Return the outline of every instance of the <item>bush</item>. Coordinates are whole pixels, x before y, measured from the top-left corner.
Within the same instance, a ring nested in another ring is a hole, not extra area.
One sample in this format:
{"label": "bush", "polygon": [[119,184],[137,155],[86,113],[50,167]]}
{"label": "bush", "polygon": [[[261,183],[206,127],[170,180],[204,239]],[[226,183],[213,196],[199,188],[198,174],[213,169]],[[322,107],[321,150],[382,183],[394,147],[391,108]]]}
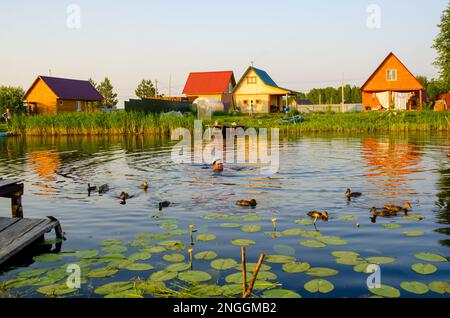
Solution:
{"label": "bush", "polygon": [[296,109],[291,109],[286,115],[285,117],[290,118],[300,115],[300,112]]}
{"label": "bush", "polygon": [[222,116],[227,116],[228,114],[224,111],[214,111],[213,114],[213,116],[224,117]]}

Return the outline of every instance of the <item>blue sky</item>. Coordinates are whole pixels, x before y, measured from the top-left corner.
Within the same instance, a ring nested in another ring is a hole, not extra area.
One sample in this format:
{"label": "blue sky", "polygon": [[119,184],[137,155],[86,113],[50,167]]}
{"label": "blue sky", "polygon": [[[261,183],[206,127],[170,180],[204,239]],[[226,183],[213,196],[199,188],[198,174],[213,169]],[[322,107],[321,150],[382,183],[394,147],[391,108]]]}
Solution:
{"label": "blue sky", "polygon": [[[189,0],[110,1],[102,0],[20,0],[10,1],[0,0],[0,85],[19,85],[27,89],[37,75],[48,75],[50,69],[53,76],[84,79],[91,77],[98,81],[108,75],[122,100],[134,97],[134,90],[141,78],[158,79],[160,91],[167,94],[171,74],[173,95],[180,95],[189,71],[233,70],[238,79],[252,61],[270,74],[279,85],[299,91],[306,91],[314,87],[338,86],[343,72],[348,83],[361,85],[390,51],[394,51],[415,75],[437,76],[437,71],[432,64],[436,53],[431,47],[438,32],[437,24],[449,0],[324,0],[314,1],[292,0],[231,0],[223,1]],[[67,28],[67,6],[74,3],[81,7],[81,29]],[[377,4],[381,10],[381,29],[367,28],[367,9],[370,4]]]}

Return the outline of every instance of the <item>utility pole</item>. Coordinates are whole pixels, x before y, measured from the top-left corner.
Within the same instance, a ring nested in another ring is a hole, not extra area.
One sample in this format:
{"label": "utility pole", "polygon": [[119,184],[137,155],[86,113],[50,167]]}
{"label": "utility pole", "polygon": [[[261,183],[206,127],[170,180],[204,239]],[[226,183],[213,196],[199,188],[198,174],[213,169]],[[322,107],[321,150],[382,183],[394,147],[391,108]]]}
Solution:
{"label": "utility pole", "polygon": [[323,104],[322,103],[321,98],[321,93],[319,93],[319,105]]}
{"label": "utility pole", "polygon": [[155,80],[155,97],[158,98],[158,80]]}
{"label": "utility pole", "polygon": [[344,88],[344,71],[342,74],[342,88],[341,86],[342,94],[342,108],[344,108],[345,99]]}

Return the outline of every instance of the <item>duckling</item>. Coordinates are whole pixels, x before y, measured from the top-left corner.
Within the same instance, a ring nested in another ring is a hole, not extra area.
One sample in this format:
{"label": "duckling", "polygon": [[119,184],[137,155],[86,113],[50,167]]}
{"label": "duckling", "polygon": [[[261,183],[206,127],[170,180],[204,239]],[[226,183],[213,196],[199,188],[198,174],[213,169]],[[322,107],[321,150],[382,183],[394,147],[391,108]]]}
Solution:
{"label": "duckling", "polygon": [[378,209],[374,207],[371,210],[371,214],[374,218],[374,216],[379,217],[388,217],[397,216],[398,212],[391,210],[387,210],[387,209],[380,211],[376,210]]}
{"label": "duckling", "polygon": [[87,190],[90,194],[90,192],[98,190],[97,189],[97,187],[95,186],[91,186],[91,185],[89,182],[87,186]]}
{"label": "duckling", "polygon": [[99,188],[99,194],[104,194],[108,192],[109,190],[109,186],[106,184],[102,185]]}
{"label": "duckling", "polygon": [[146,181],[144,181],[143,184],[141,184],[140,188],[144,190],[148,190],[149,186],[149,183]]}
{"label": "duckling", "polygon": [[350,200],[351,198],[355,198],[363,196],[362,195],[362,193],[358,192],[353,192],[349,189],[347,189],[346,193],[346,197]]}
{"label": "duckling", "polygon": [[159,205],[159,211],[162,211],[163,208],[167,208],[168,207],[171,205],[171,202],[167,201],[162,201],[164,202],[160,202]]}
{"label": "duckling", "polygon": [[253,199],[249,201],[247,200],[242,200],[236,201],[236,203],[235,204],[240,206],[251,207],[256,207],[257,205],[257,201],[254,199]]}
{"label": "duckling", "polygon": [[316,223],[319,218],[321,218],[324,222],[328,221],[329,217],[328,211],[327,213],[326,211],[322,212],[312,211],[307,213],[308,216],[314,218],[314,224]]}
{"label": "duckling", "polygon": [[404,206],[404,207],[389,205],[384,205],[384,209],[389,211],[398,213],[399,212],[404,211],[406,213],[412,208],[410,203],[408,201]]}
{"label": "duckling", "polygon": [[128,193],[124,192],[122,192],[119,197],[121,200],[120,204],[125,205],[126,203],[126,199],[127,201],[130,197]]}

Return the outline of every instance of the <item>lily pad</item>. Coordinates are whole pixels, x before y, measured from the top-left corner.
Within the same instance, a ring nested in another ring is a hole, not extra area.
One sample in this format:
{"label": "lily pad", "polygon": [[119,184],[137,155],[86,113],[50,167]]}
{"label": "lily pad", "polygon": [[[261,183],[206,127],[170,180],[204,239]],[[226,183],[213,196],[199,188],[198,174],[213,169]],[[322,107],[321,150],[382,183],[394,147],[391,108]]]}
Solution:
{"label": "lily pad", "polygon": [[[257,268],[257,263],[246,263],[246,267],[248,271],[252,271]],[[261,264],[260,271],[269,271],[273,268],[272,267],[266,264]],[[237,264],[235,267],[235,269],[240,271],[242,270],[242,266],[241,264]]]}
{"label": "lily pad", "polygon": [[236,223],[224,223],[220,224],[220,227],[229,228],[236,228],[241,227],[241,225]]}
{"label": "lily pad", "polygon": [[178,274],[178,278],[183,281],[190,283],[195,283],[204,282],[208,281],[212,279],[212,277],[209,273],[202,271],[187,271]]}
{"label": "lily pad", "polygon": [[129,260],[115,260],[111,262],[110,262],[108,266],[109,267],[117,269],[122,269],[126,268],[131,265],[133,264],[133,262]]}
{"label": "lily pad", "polygon": [[228,270],[235,267],[237,264],[237,262],[233,259],[219,259],[212,261],[210,265],[215,269],[220,270]]}
{"label": "lily pad", "polygon": [[335,276],[336,275],[339,273],[338,271],[330,268],[324,268],[319,267],[315,268],[312,268],[307,271],[306,274],[310,276],[323,277]]}
{"label": "lily pad", "polygon": [[198,241],[211,241],[216,239],[216,235],[212,234],[199,234],[199,236],[198,234],[196,238],[197,240]]}
{"label": "lily pad", "polygon": [[297,236],[301,235],[305,233],[305,231],[300,229],[288,229],[284,231],[283,230],[282,235],[287,236]]}
{"label": "lily pad", "polygon": [[383,264],[387,264],[395,262],[396,259],[395,258],[387,257],[369,257],[371,258],[367,258],[366,261],[371,264],[375,264],[379,265]]}
{"label": "lily pad", "polygon": [[166,251],[167,249],[161,246],[150,246],[152,247],[147,247],[141,250],[142,252],[155,253],[161,253]]}
{"label": "lily pad", "polygon": [[291,298],[289,299],[297,298],[301,298],[301,295],[293,291],[288,290],[284,289],[271,289],[273,290],[269,290],[263,293],[262,297],[265,298],[271,298],[275,299],[284,298]]}
{"label": "lily pad", "polygon": [[198,260],[211,260],[217,257],[217,253],[213,251],[202,251],[204,252],[200,252],[195,255],[194,258]]}
{"label": "lily pad", "polygon": [[112,254],[119,254],[124,253],[128,250],[125,246],[119,245],[112,245],[101,248],[103,251]]}
{"label": "lily pad", "polygon": [[232,297],[236,295],[242,294],[242,288],[243,290],[242,284],[229,284],[222,286],[222,295],[226,297]]}
{"label": "lily pad", "polygon": [[124,241],[121,240],[117,240],[111,239],[109,240],[105,240],[101,242],[100,243],[101,246],[120,245],[124,244]]}
{"label": "lily pad", "polygon": [[316,238],[316,239],[321,242],[330,245],[347,245],[348,243],[347,241],[343,240],[339,237],[335,236],[320,236]]}
{"label": "lily pad", "polygon": [[353,270],[356,272],[362,273],[366,273],[367,267],[370,265],[367,263],[361,263],[359,264],[355,266],[354,266]]}
{"label": "lily pad", "polygon": [[101,260],[108,261],[119,260],[123,260],[127,258],[122,254],[105,254],[100,257]]}
{"label": "lily pad", "polygon": [[242,221],[249,221],[247,222],[254,221],[259,221],[263,220],[263,217],[256,215],[249,215],[244,217],[243,216]]}
{"label": "lily pad", "polygon": [[163,259],[168,262],[172,262],[176,263],[181,262],[185,260],[185,256],[181,254],[168,254],[163,256]]}
{"label": "lily pad", "polygon": [[105,298],[116,299],[132,299],[143,298],[143,296],[141,294],[134,292],[130,290],[131,291],[125,291],[117,293],[111,294],[106,295]]}
{"label": "lily pad", "polygon": [[414,221],[421,221],[425,219],[423,216],[415,214],[410,214],[402,216],[403,219]]}
{"label": "lily pad", "polygon": [[174,240],[171,240],[167,241],[159,242],[158,244],[170,250],[183,250],[186,248],[186,244],[182,243],[179,241]]}
{"label": "lily pad", "polygon": [[421,295],[425,294],[429,292],[429,287],[426,285],[422,283],[418,282],[402,282],[400,285],[403,289],[411,293]]}
{"label": "lily pad", "polygon": [[292,263],[287,263],[283,264],[282,268],[284,272],[291,273],[298,273],[307,271],[311,268],[310,264],[309,264],[305,262],[290,262]]}
{"label": "lily pad", "polygon": [[177,272],[169,272],[165,270],[164,270],[153,273],[149,278],[149,281],[154,282],[162,282],[171,280],[177,276]]}
{"label": "lily pad", "polygon": [[178,229],[178,225],[171,222],[167,222],[169,223],[164,223],[160,225],[160,228],[164,230],[170,231]]}
{"label": "lily pad", "polygon": [[431,264],[415,263],[417,264],[412,265],[412,269],[417,273],[424,275],[429,275],[434,273],[437,271],[437,267]]}
{"label": "lily pad", "polygon": [[271,263],[282,264],[286,263],[290,263],[295,262],[295,257],[283,255],[268,255],[265,260],[266,262]]}
{"label": "lily pad", "polygon": [[78,289],[74,289],[68,288],[66,284],[55,284],[53,285],[52,285],[41,287],[37,289],[37,292],[43,294],[47,296],[60,296],[72,293]]}
{"label": "lily pad", "polygon": [[125,268],[130,271],[145,271],[154,269],[154,267],[152,265],[144,263],[134,263]]}
{"label": "lily pad", "polygon": [[318,241],[312,240],[305,240],[307,241],[302,241],[299,243],[303,246],[313,248],[322,248],[326,247],[326,244],[323,243]]}
{"label": "lily pad", "polygon": [[345,216],[341,216],[338,218],[339,220],[348,221],[357,221],[358,219],[358,217],[354,215],[347,215]]}
{"label": "lily pad", "polygon": [[427,233],[420,231],[406,231],[402,233],[404,235],[410,237],[416,237],[425,235]]}
{"label": "lily pad", "polygon": [[360,254],[355,252],[347,251],[335,251],[331,253],[334,256],[338,258],[356,258],[360,256]]}
{"label": "lily pad", "polygon": [[65,277],[70,274],[65,271],[67,270],[61,269],[55,269],[48,271],[46,275],[48,276],[46,277],[50,277],[50,278],[59,280],[65,278]]}
{"label": "lily pad", "polygon": [[[257,280],[259,281],[270,280],[275,280],[277,279],[277,275],[273,273],[265,271],[262,271],[258,272]],[[231,274],[226,277],[225,280],[228,283],[242,283],[243,279],[242,272],[236,272],[238,273]],[[247,280],[248,282],[252,278],[253,272],[249,271],[247,273]]]}
{"label": "lily pad", "polygon": [[312,225],[315,223],[311,220],[307,219],[299,219],[294,221],[295,224],[307,226]]}
{"label": "lily pad", "polygon": [[243,232],[254,233],[261,231],[261,226],[253,225],[244,225],[246,226],[242,226],[241,229]]}
{"label": "lily pad", "polygon": [[187,263],[178,263],[176,264],[172,264],[168,266],[167,266],[165,270],[169,272],[179,272],[187,270],[191,268],[191,265]]}
{"label": "lily pad", "polygon": [[235,239],[231,241],[233,245],[240,246],[248,246],[255,245],[256,243],[255,241],[246,239]]}
{"label": "lily pad", "polygon": [[138,240],[134,240],[128,243],[129,246],[134,247],[145,247],[150,245],[151,244],[150,241],[142,239]]}
{"label": "lily pad", "polygon": [[274,252],[275,252],[278,254],[291,256],[295,256],[296,252],[294,248],[290,246],[284,245],[275,245],[273,248]]}
{"label": "lily pad", "polygon": [[303,231],[300,235],[306,238],[317,238],[321,236],[321,233],[316,231]]}
{"label": "lily pad", "polygon": [[37,262],[57,262],[62,260],[62,256],[58,254],[48,253],[50,254],[44,254],[37,256],[33,257],[33,260]]}
{"label": "lily pad", "polygon": [[104,267],[100,268],[94,269],[88,272],[86,276],[90,278],[100,278],[109,277],[115,275],[118,271],[119,270],[114,268],[108,267]]}
{"label": "lily pad", "polygon": [[428,286],[431,291],[440,294],[445,294],[448,289],[449,289],[449,285],[447,282],[439,281],[435,281],[431,283]]}
{"label": "lily pad", "polygon": [[441,255],[429,253],[418,253],[420,254],[416,254],[415,257],[421,260],[432,262],[447,262],[447,259]]}
{"label": "lily pad", "polygon": [[133,283],[129,282],[112,282],[114,283],[109,283],[101,286],[94,290],[96,294],[105,295],[117,293],[132,289],[133,287]]}
{"label": "lily pad", "polygon": [[384,227],[384,228],[389,229],[397,229],[403,227],[399,224],[393,223],[387,223],[389,224],[385,224]]}
{"label": "lily pad", "polygon": [[366,263],[367,262],[363,259],[355,257],[348,257],[344,258],[339,258],[334,261],[338,264],[345,265],[357,265],[362,263]]}
{"label": "lily pad", "polygon": [[308,292],[313,293],[320,293],[325,294],[329,293],[334,290],[334,285],[330,282],[326,280],[320,279],[314,279],[316,280],[312,280],[304,285],[304,287]]}
{"label": "lily pad", "polygon": [[376,295],[383,297],[390,298],[396,298],[400,297],[400,291],[397,289],[393,287],[386,285],[381,284],[380,288],[370,288],[369,291]]}
{"label": "lily pad", "polygon": [[127,258],[132,262],[146,260],[150,259],[151,258],[151,254],[147,252],[138,252],[133,254],[132,254]]}
{"label": "lily pad", "polygon": [[33,270],[29,270],[21,272],[17,274],[17,277],[22,278],[29,278],[39,276],[45,273],[46,271],[47,270],[39,269],[31,269]]}
{"label": "lily pad", "polygon": [[78,251],[74,254],[75,257],[83,259],[88,259],[93,258],[97,256],[98,256],[99,252],[97,250],[93,250],[94,249],[90,250]]}

